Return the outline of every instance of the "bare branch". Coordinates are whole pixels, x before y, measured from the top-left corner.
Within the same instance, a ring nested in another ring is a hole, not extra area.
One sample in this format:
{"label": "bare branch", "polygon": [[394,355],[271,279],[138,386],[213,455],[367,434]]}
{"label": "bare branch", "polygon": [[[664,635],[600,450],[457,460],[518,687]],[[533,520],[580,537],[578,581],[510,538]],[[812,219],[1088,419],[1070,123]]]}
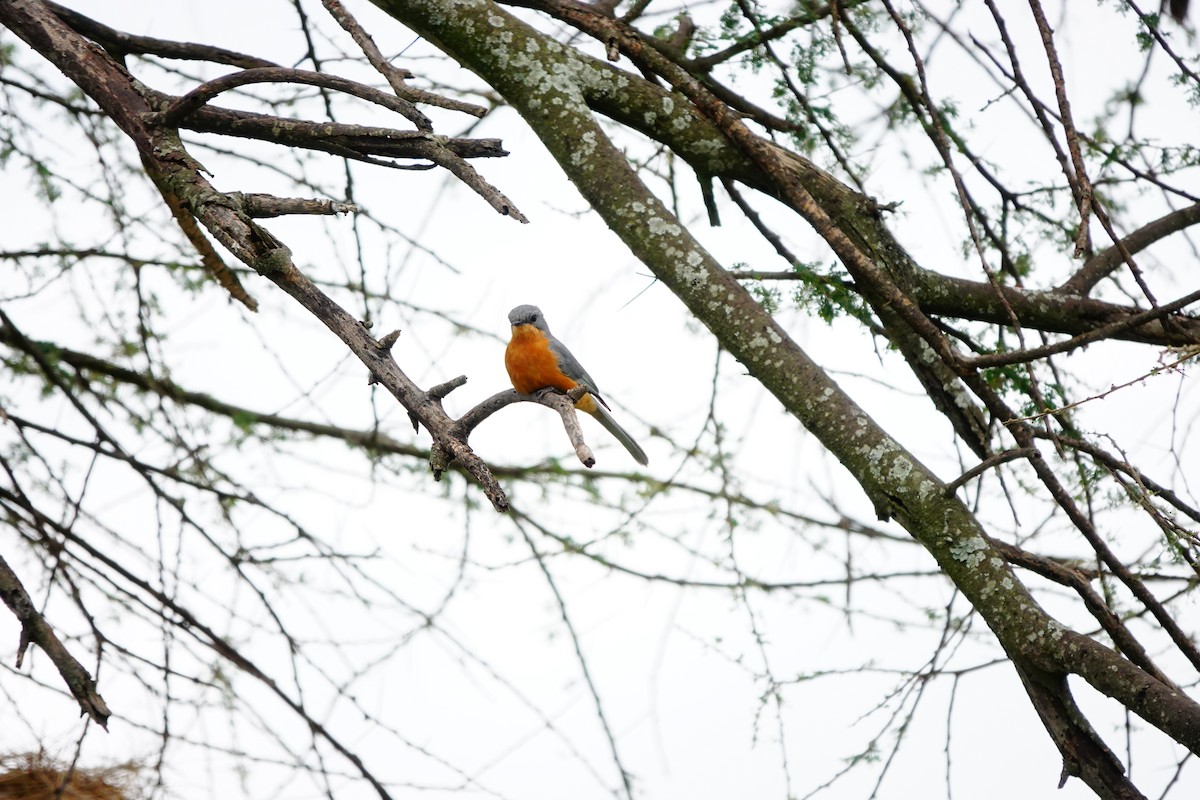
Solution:
{"label": "bare branch", "polygon": [[21,582],[4,558],[0,555],[0,596],[21,625],[20,643],[17,650],[16,667],[21,667],[26,650],[30,644],[35,644],[43,650],[54,664],[62,678],[80,706],[81,713],[88,716],[107,731],[107,721],[111,713],[100,694],[96,690],[96,685],[90,674],[70,653],[41,614],[37,610]]}
{"label": "bare branch", "polygon": [[1167,318],[1173,313],[1200,301],[1200,291],[1196,291],[1163,305],[1130,315],[1124,319],[1097,327],[1092,330],[1061,342],[1025,350],[968,357],[962,359],[963,366],[975,369],[1001,365],[1022,363],[1073,350],[1093,342],[1116,337],[1123,332],[1132,330],[1146,323]]}
{"label": "bare branch", "polygon": [[280,66],[271,61],[209,45],[179,42],[125,33],[104,25],[60,4],[47,0],[46,5],[71,28],[98,43],[118,59],[130,54],[153,55],[174,59],[207,61],[250,69]]}
{"label": "bare branch", "polygon": [[420,103],[462,112],[478,117],[483,117],[488,111],[484,107],[410,87],[405,83],[405,79],[413,76],[406,70],[397,68],[385,59],[372,38],[338,0],[321,0],[329,14],[352,36],[370,63],[385,78],[398,97],[413,103]]}
{"label": "bare branch", "polygon": [[304,198],[283,198],[261,193],[252,193],[230,192],[224,196],[252,218],[269,218],[288,215],[338,215],[354,213],[359,210],[357,205],[338,201]]}
{"label": "bare branch", "polygon": [[964,473],[953,481],[946,485],[944,492],[948,495],[952,494],[967,483],[987,471],[1002,464],[1021,458],[1028,458],[1034,456],[1037,451],[1033,448],[1021,448],[998,453],[984,460]]}
{"label": "bare branch", "polygon": [[403,99],[351,80],[324,73],[289,68],[271,67],[247,69],[226,75],[204,83],[172,103],[163,115],[163,124],[174,127],[179,125],[182,120],[223,92],[246,85],[262,83],[291,83],[311,85],[343,92],[379,105],[396,112],[415,124],[418,130],[430,133],[433,129],[431,121],[411,103]]}
{"label": "bare branch", "polygon": [[[1200,222],[1200,204],[1195,204],[1172,212],[1139,228],[1122,239],[1120,243],[1128,254],[1135,254],[1168,236]],[[1087,295],[1095,285],[1125,263],[1125,255],[1115,244],[1089,258],[1075,274],[1058,288],[1058,292]]]}

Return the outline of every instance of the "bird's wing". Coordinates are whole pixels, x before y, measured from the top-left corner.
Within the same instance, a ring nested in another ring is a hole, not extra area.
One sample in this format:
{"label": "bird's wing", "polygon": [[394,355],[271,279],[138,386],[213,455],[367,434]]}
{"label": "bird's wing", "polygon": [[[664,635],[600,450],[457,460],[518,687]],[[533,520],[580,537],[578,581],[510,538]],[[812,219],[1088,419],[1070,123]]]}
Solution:
{"label": "bird's wing", "polygon": [[564,344],[551,335],[549,341],[549,349],[556,356],[560,370],[567,376],[578,383],[585,385],[590,393],[602,404],[607,408],[607,404],[600,395],[596,383]]}

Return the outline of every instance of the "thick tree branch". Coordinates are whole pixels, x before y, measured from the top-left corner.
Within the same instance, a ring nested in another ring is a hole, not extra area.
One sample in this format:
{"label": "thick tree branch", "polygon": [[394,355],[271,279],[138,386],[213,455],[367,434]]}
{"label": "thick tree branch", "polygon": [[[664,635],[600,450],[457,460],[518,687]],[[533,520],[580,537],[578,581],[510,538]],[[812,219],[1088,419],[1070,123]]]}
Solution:
{"label": "thick tree branch", "polygon": [[292,296],[340,338],[406,409],[417,416],[434,437],[435,449],[443,448],[451,460],[458,460],[474,476],[497,511],[507,508],[507,498],[486,464],[463,443],[449,435],[452,422],[432,399],[404,375],[386,350],[382,350],[366,329],[323,293],[293,265],[288,249],[266,230],[239,211],[207,182],[199,166],[186,152],[173,129],[153,124],[150,104],[141,95],[127,72],[92,44],[80,38],[37,0],[18,0],[0,5],[0,21],[53,63],[95,101],[134,142],[143,158],[161,173],[164,183],[221,243],[238,258]]}
{"label": "thick tree branch", "polygon": [[[1139,314],[1142,309],[1080,298],[1066,303],[1057,291],[1000,286],[943,275],[917,265],[891,233],[878,203],[846,186],[804,158],[781,150],[779,155],[792,179],[800,183],[859,248],[879,261],[926,314],[1009,325],[1013,321],[1007,309],[1011,306],[1023,328],[1076,335]],[[611,64],[576,53],[569,53],[581,78],[580,86],[591,108],[667,146],[701,173],[739,181],[787,204],[774,188],[774,178],[730,144],[718,128],[678,94],[647,81],[637,81]],[[1200,334],[1200,320],[1182,313],[1142,325],[1122,326],[1105,335],[1115,338],[1165,346],[1195,341]],[[1194,223],[1200,206],[1191,206],[1146,226],[1123,240],[1133,254],[1162,237]],[[1111,271],[1124,261],[1115,246],[1096,255],[1090,262]],[[790,277],[792,273],[768,274],[768,279]]]}
{"label": "thick tree branch", "polygon": [[[1122,239],[1121,243],[1129,255],[1135,254],[1166,237],[1200,222],[1200,204],[1194,204],[1170,213],[1141,227]],[[1125,263],[1125,256],[1117,245],[1112,245],[1088,259],[1076,273],[1059,287],[1058,291],[1070,294],[1087,295],[1094,286]]]}
{"label": "thick tree branch", "polygon": [[[274,143],[315,149],[381,166],[401,166],[378,158],[406,158],[427,160],[450,171],[500,212],[522,222],[527,221],[515,204],[487,182],[463,159],[473,157],[507,155],[495,140],[476,143],[433,136],[428,119],[410,101],[338,77],[298,70],[287,70],[269,62],[255,61],[251,63],[227,51],[209,52],[202,47],[127,36],[59,6],[54,10],[89,35],[122,54],[130,47],[144,47],[227,63],[235,62],[245,70],[213,81],[182,99],[157,93],[139,84],[134,87],[128,74],[123,75],[122,104],[139,95],[136,104],[143,107],[147,101],[164,116],[151,118],[141,126],[144,130],[172,131],[178,125],[195,130],[260,139]],[[250,113],[196,107],[219,92],[246,83],[285,79],[334,88],[385,106],[413,120],[418,128],[416,132],[295,120]],[[71,29],[61,27],[57,44],[66,43]],[[93,52],[88,61],[99,61],[101,54]],[[79,83],[78,77],[64,68],[64,73]],[[82,73],[79,77],[85,76],[91,66],[85,66]],[[464,109],[476,115],[478,107]],[[65,66],[50,57],[61,69]]]}
{"label": "thick tree branch", "polygon": [[1063,758],[1063,766],[1058,788],[1063,787],[1069,777],[1081,777],[1089,787],[1098,788],[1097,794],[1104,800],[1144,800],[1144,796],[1130,782],[1120,761],[1106,745],[1077,706],[1071,694],[1065,675],[1040,671],[1017,662],[1016,669],[1035,709]]}
{"label": "thick tree branch", "polygon": [[[945,485],[872,421],[704,249],[643,184],[591,114],[587,99],[605,95],[610,80],[629,94],[631,84],[642,85],[634,75],[619,76],[575,59],[563,47],[483,0],[455,5],[453,14],[435,0],[375,0],[378,5],[424,35],[493,85],[521,113],[605,222],[737,359],[848,468],[883,515],[893,515],[932,555],[987,622],[1013,660],[1052,675],[1076,672],[1193,750],[1200,750],[1200,706],[1096,641],[1067,631],[1038,606],[961,502],[943,495]],[[795,158],[750,133],[739,118],[681,70],[656,60],[638,34],[585,5],[553,2],[553,12],[603,42],[617,41],[622,53],[664,75],[697,106],[690,116],[708,115],[722,136],[736,145],[772,187],[772,194],[799,208],[863,285],[881,293],[872,307],[893,307],[926,341],[939,341],[941,334],[893,281],[907,282],[902,270],[884,279],[876,262],[894,268],[898,246],[881,253],[879,234],[863,236],[863,204],[845,217],[853,239],[807,190]],[[548,84],[527,79],[531,73],[570,75],[575,79]],[[833,204],[833,214],[845,214],[848,194],[842,189],[843,202]],[[1106,663],[1112,677],[1100,676],[1094,667]],[[621,95],[615,91],[603,102],[618,106]],[[859,244],[873,248],[866,257]],[[1057,646],[1068,635],[1070,647]],[[584,151],[574,144],[589,141]]]}
{"label": "thick tree branch", "polygon": [[1166,305],[1147,310],[1100,301],[1074,294],[1024,289],[922,272],[914,283],[913,296],[922,311],[930,315],[1011,325],[1015,314],[1022,328],[1075,335],[1089,334],[1090,341],[1109,338],[1165,346],[1200,343],[1200,319],[1181,313],[1188,303]]}
{"label": "thick tree branch", "polygon": [[[424,159],[449,170],[488,202],[495,210],[520,222],[528,221],[512,201],[485,180],[466,162],[467,158],[508,156],[498,139],[470,139],[448,138],[421,131],[402,131],[394,129],[292,119],[212,107],[198,109],[179,123],[182,129],[262,140],[275,144],[317,150],[379,166],[406,168],[382,158]],[[169,96],[153,93],[155,105],[165,111],[173,101]]]}
{"label": "thick tree branch", "polygon": [[224,259],[201,229],[194,215],[184,205],[165,182],[161,173],[153,162],[143,159],[142,163],[147,175],[158,190],[176,223],[200,258],[203,266],[222,288],[226,290],[232,298],[243,304],[249,311],[257,311],[258,307],[257,301],[247,292],[236,273],[228,267]]}
{"label": "thick tree branch", "polygon": [[[483,158],[508,156],[499,139],[470,139],[443,137],[423,132],[342,123],[280,118],[268,115],[209,106],[197,110],[179,123],[182,129],[259,140],[284,146],[299,147],[367,161],[375,157],[439,160],[438,150],[460,158]],[[166,110],[172,101],[170,96],[154,93],[155,104]]]}

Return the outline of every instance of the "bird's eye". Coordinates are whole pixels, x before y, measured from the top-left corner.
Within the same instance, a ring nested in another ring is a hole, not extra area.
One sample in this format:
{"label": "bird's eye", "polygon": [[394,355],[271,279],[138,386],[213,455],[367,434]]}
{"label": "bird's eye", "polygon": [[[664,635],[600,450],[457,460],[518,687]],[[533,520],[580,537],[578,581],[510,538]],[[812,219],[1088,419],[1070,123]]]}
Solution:
{"label": "bird's eye", "polygon": [[539,316],[535,314],[530,317],[530,321],[532,322],[536,322]]}

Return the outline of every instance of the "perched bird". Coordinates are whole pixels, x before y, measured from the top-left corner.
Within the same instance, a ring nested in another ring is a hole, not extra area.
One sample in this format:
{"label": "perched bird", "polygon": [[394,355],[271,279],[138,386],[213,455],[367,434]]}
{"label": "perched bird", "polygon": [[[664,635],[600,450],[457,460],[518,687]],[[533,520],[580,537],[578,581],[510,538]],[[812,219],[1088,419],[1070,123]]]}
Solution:
{"label": "perched bird", "polygon": [[567,348],[552,335],[540,309],[532,305],[520,305],[509,313],[512,335],[505,354],[505,365],[514,388],[521,394],[531,394],[539,390],[551,387],[566,392],[582,384],[587,390],[575,404],[576,408],[593,416],[622,444],[639,464],[648,465],[648,459],[644,451],[612,417],[608,405],[599,394],[596,384]]}

